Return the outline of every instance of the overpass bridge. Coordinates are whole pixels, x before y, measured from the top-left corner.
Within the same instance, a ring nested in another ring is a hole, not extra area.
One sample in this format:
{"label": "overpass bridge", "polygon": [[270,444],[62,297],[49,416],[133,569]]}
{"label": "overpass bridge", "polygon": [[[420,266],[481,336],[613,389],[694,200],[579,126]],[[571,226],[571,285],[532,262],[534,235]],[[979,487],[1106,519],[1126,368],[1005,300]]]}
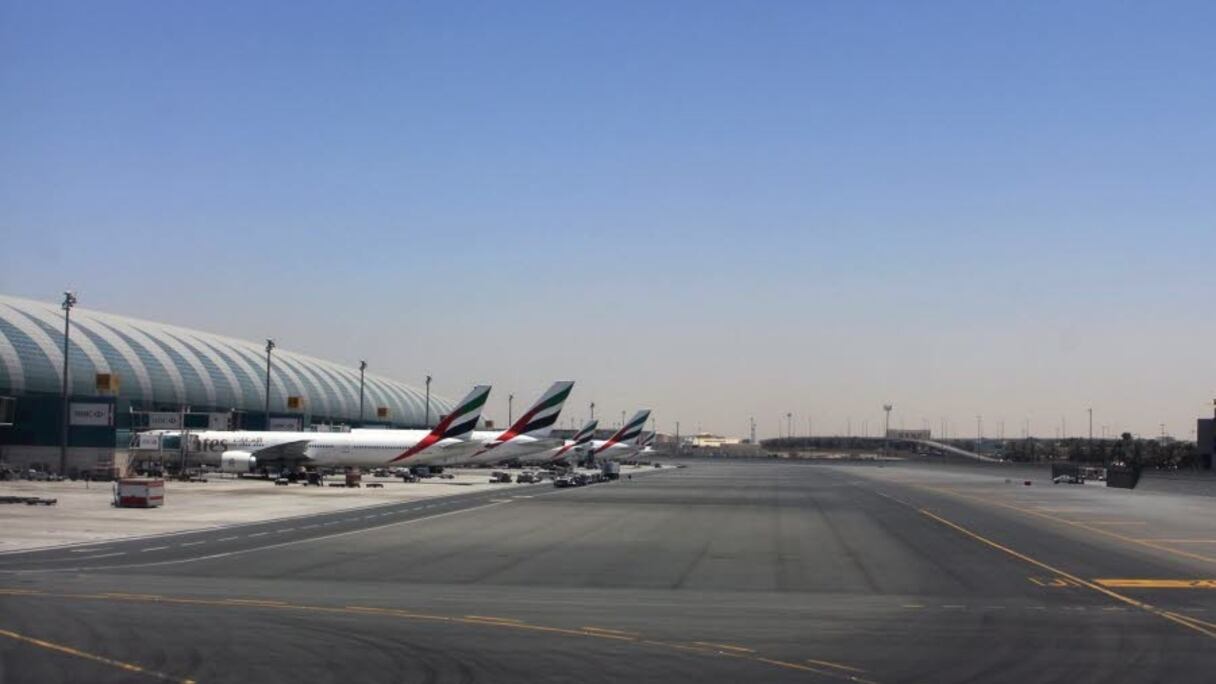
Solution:
{"label": "overpass bridge", "polygon": [[801,437],[769,439],[761,442],[762,448],[776,451],[829,450],[881,452],[887,449],[905,452],[911,451],[926,452],[942,456],[960,458],[979,462],[998,463],[1000,459],[987,456],[939,441],[912,436],[870,437],[853,437],[826,436],[822,437]]}
{"label": "overpass bridge", "polygon": [[931,440],[916,439],[898,440],[892,440],[892,442],[901,441],[918,445],[947,454],[971,459],[976,461],[997,463],[1001,460],[961,449],[957,447]]}

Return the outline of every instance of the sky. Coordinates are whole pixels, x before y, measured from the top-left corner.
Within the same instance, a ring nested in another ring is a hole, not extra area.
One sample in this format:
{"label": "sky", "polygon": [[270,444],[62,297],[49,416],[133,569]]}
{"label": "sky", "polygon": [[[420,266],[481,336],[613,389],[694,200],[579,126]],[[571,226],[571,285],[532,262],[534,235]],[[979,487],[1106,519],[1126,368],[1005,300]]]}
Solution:
{"label": "sky", "polygon": [[639,407],[653,408],[658,429],[745,435],[754,416],[760,438],[786,431],[786,413],[797,434],[875,433],[890,401],[892,427],[947,429],[950,436],[1007,434],[1085,434],[1090,408],[1095,430],[1192,437],[1196,417],[1210,415],[1216,386],[1213,260],[1216,242],[1216,5],[1208,2],[429,2],[9,2],[0,8],[0,293],[49,300],[76,288],[81,306],[251,339],[274,337],[280,346],[420,384],[429,372],[437,393],[457,398],[476,382],[494,383],[488,417],[504,419],[508,393],[529,401],[556,378],[578,381],[563,422],[586,418],[590,400],[606,424]]}

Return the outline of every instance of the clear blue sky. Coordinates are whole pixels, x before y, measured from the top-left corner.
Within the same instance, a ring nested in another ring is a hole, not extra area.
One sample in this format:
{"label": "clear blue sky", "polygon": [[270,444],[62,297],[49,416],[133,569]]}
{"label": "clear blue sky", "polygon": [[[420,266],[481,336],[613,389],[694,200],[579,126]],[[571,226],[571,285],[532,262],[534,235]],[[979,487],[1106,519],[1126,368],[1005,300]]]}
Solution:
{"label": "clear blue sky", "polygon": [[0,5],[0,292],[53,300],[68,284],[81,291],[81,305],[251,338],[276,336],[284,347],[338,360],[365,358],[384,374],[411,381],[430,371],[449,397],[477,381],[495,382],[499,414],[507,392],[533,394],[558,377],[578,379],[576,417],[591,398],[610,415],[652,404],[661,427],[742,433],[751,414],[769,435],[787,410],[824,432],[878,420],[885,400],[908,428],[949,419],[960,434],[974,434],[976,414],[1012,435],[1030,417],[1033,431],[1050,435],[1062,416],[1078,432],[1087,407],[1113,428],[1187,435],[1215,393],[1216,127],[1216,5],[1206,2],[837,2],[219,3],[149,2],[6,2]]}

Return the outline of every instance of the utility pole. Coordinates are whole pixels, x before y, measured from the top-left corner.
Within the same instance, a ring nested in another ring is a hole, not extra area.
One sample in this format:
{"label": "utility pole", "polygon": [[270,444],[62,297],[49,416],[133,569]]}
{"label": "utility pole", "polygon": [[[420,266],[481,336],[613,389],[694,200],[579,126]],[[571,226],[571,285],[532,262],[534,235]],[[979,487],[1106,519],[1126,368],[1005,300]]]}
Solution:
{"label": "utility pole", "polygon": [[268,430],[270,425],[269,421],[270,403],[271,365],[271,352],[275,349],[276,345],[273,339],[267,338],[265,347],[266,355],[265,401],[264,406],[264,418],[265,422],[264,429]]}
{"label": "utility pole", "polygon": [[893,404],[889,403],[883,404],[884,416],[884,454],[889,452],[890,441],[889,436],[889,422],[891,410],[893,409]]}
{"label": "utility pole", "polygon": [[432,376],[428,374],[425,377],[425,408],[424,427],[430,427],[430,388],[432,381]]}
{"label": "utility pole", "polygon": [[513,423],[513,394],[508,394],[508,422],[507,427],[509,428]]}
{"label": "utility pole", "polygon": [[69,338],[70,312],[77,302],[76,294],[72,291],[65,291],[62,306],[65,313],[63,357],[62,396],[62,409],[60,455],[60,463],[59,474],[67,476],[67,449],[70,413],[69,398]]}
{"label": "utility pole", "polygon": [[366,361],[360,360],[359,364],[360,376],[359,419],[361,424],[364,419],[364,379],[365,371],[368,365]]}

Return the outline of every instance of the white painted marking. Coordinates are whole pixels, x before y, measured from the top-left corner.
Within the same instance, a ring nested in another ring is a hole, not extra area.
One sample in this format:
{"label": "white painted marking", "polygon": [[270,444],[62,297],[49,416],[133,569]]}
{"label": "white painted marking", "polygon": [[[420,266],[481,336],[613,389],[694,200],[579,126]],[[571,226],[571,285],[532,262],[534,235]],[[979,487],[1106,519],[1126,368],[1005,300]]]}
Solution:
{"label": "white painted marking", "polygon": [[169,548],[169,546],[158,546],[141,549],[141,552],[147,552],[161,550]]}
{"label": "white painted marking", "polygon": [[240,536],[238,535],[233,535],[235,536],[230,536],[222,538],[221,538],[215,541],[219,542],[228,541],[236,539]]}
{"label": "white painted marking", "polygon": [[346,536],[364,533],[384,528],[412,524],[438,518],[481,510],[499,505],[499,503],[489,503],[483,505],[416,518],[404,521],[391,522],[359,529],[339,532],[325,535],[270,544],[257,547],[188,558],[163,561],[158,561],[91,568],[80,567],[41,571],[24,571],[27,572],[52,572],[75,571],[90,569],[110,569],[174,565],[233,556],[299,544],[310,543]]}
{"label": "white painted marking", "polygon": [[194,546],[206,543],[206,542],[201,540],[199,541],[180,543],[179,546],[184,547]]}
{"label": "white painted marking", "polygon": [[125,552],[112,552],[114,553],[103,554],[91,556],[83,556],[75,560],[84,560],[91,559],[104,558],[125,555]]}
{"label": "white painted marking", "polygon": [[249,537],[259,537],[268,534],[268,532],[260,532],[256,533],[252,533],[246,536]]}

